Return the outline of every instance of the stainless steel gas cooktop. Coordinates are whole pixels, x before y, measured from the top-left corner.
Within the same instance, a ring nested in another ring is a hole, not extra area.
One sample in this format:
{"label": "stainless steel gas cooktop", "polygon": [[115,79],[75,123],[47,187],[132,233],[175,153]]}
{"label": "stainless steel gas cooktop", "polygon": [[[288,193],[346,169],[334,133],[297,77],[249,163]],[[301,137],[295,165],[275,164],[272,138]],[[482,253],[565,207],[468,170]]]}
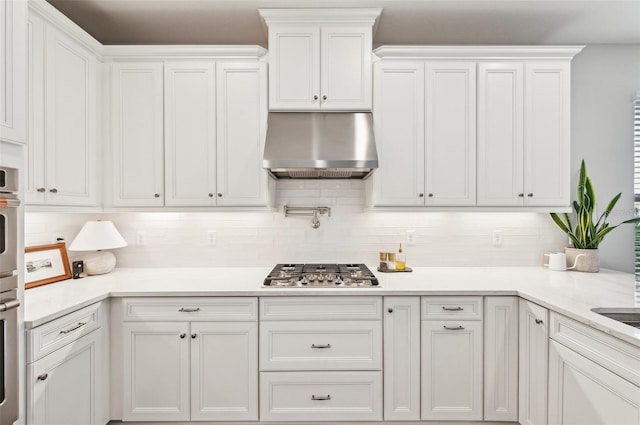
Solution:
{"label": "stainless steel gas cooktop", "polygon": [[264,281],[263,287],[311,287],[332,288],[375,287],[379,287],[379,283],[377,279],[365,264],[277,264]]}

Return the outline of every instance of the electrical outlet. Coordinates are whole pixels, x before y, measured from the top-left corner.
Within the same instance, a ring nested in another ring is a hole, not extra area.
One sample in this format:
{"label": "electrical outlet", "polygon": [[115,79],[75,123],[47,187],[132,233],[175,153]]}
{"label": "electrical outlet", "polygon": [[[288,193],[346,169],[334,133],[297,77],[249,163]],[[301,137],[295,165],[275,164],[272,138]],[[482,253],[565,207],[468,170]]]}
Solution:
{"label": "electrical outlet", "polygon": [[146,232],[142,231],[137,231],[136,236],[136,244],[142,246],[147,244]]}
{"label": "electrical outlet", "polygon": [[207,233],[207,244],[210,246],[216,246],[217,244],[217,231],[213,230],[209,230]]}
{"label": "electrical outlet", "polygon": [[492,234],[492,244],[494,247],[498,247],[502,246],[502,231],[500,230],[494,230]]}
{"label": "electrical outlet", "polygon": [[414,230],[407,230],[406,233],[406,244],[409,246],[415,246],[416,242],[416,231]]}

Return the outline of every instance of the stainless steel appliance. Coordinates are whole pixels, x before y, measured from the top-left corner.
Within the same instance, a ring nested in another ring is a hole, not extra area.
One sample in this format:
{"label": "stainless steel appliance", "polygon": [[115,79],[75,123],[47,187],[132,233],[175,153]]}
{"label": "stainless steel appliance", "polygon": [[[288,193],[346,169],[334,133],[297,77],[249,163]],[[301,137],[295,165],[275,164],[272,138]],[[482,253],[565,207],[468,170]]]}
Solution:
{"label": "stainless steel appliance", "polygon": [[17,194],[18,190],[18,170],[7,167],[0,167],[0,424],[11,424],[18,419],[18,328],[17,310],[20,304],[17,295],[17,288],[18,278],[16,274],[18,253],[17,233],[18,221],[18,208],[20,204]]}
{"label": "stainless steel appliance", "polygon": [[377,279],[365,264],[278,264],[274,268],[264,280],[263,286],[268,288],[283,287],[301,288],[306,287],[335,288],[374,287],[379,287],[379,283]]}

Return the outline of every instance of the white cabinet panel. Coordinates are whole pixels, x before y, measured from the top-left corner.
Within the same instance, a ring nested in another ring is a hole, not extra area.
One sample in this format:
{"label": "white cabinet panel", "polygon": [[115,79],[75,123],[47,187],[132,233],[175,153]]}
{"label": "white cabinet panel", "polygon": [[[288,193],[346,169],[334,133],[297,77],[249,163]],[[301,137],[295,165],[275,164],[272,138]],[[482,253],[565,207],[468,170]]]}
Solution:
{"label": "white cabinet panel", "polygon": [[26,103],[27,91],[27,41],[26,37],[27,17],[27,0],[5,0],[0,3],[0,139],[11,142],[20,143],[25,143],[27,138],[27,107]]}
{"label": "white cabinet panel", "polygon": [[481,321],[422,321],[422,405],[421,420],[482,420],[483,414],[483,325]]}
{"label": "white cabinet panel", "polygon": [[215,62],[167,62],[164,66],[164,109],[165,179],[165,206],[208,206],[216,204],[216,123]]}
{"label": "white cabinet panel", "polygon": [[518,415],[518,297],[485,297],[484,344],[485,352],[484,403],[484,420],[507,421],[518,421]]}
{"label": "white cabinet panel", "polygon": [[424,141],[425,117],[424,64],[420,62],[395,62],[393,63],[376,63],[374,67],[374,107],[373,111],[374,129],[380,163],[378,168],[372,177],[373,187],[372,203],[377,206],[394,205],[413,206],[424,205]]}
{"label": "white cabinet panel", "polygon": [[162,206],[164,201],[163,196],[163,182],[164,178],[163,155],[163,63],[116,63],[111,66],[112,137],[113,161],[113,206]]}
{"label": "white cabinet panel", "polygon": [[392,296],[384,298],[384,420],[420,420],[420,297],[400,297]]}
{"label": "white cabinet panel", "polygon": [[549,349],[549,425],[636,425],[640,423],[640,387],[634,385],[555,341],[551,341]]}
{"label": "white cabinet panel", "polygon": [[123,369],[124,383],[122,420],[127,421],[169,420],[186,421],[190,419],[190,367],[189,348],[191,340],[188,323],[123,323],[123,350],[124,354]]}
{"label": "white cabinet panel", "polygon": [[191,323],[191,420],[231,421],[236,420],[258,420],[258,339],[257,322],[224,323],[226,322],[206,323]]}
{"label": "white cabinet panel", "polygon": [[488,63],[480,62],[478,70],[478,142],[478,195],[477,204],[481,206],[520,206],[523,201],[523,136],[524,114],[523,92],[524,80],[522,63]]}
{"label": "white cabinet panel", "polygon": [[547,309],[522,299],[519,302],[519,421],[522,425],[541,425],[547,423],[547,386],[549,333],[548,332],[549,313]]}
{"label": "white cabinet panel", "polygon": [[476,189],[475,179],[476,173],[476,62],[426,62],[426,124],[425,141],[426,205],[475,205],[476,199],[475,193]]}
{"label": "white cabinet panel", "polygon": [[219,63],[217,69],[217,135],[217,206],[247,206],[268,205],[268,175],[262,165],[267,117],[266,64],[262,63],[239,64]]}
{"label": "white cabinet panel", "polygon": [[525,93],[524,114],[525,118],[524,149],[524,180],[525,205],[535,206],[556,205],[570,205],[570,181],[569,177],[570,151],[570,65],[566,62],[533,62],[525,64]]}

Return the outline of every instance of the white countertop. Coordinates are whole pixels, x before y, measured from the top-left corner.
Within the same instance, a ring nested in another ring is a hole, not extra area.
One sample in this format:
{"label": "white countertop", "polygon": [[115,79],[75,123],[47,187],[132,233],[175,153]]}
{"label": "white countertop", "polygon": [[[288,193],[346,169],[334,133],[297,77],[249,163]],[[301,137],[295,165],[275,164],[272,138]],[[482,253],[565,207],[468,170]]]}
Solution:
{"label": "white countertop", "polygon": [[249,296],[388,295],[516,295],[582,322],[640,347],[640,330],[604,317],[589,310],[595,307],[635,307],[635,280],[632,274],[603,270],[598,273],[556,272],[540,267],[416,267],[411,273],[388,273],[374,272],[379,279],[380,288],[264,288],[262,283],[272,267],[251,268],[145,268],[116,269],[110,274],[60,282],[25,290],[25,328],[30,329],[85,306],[110,297],[151,296]]}

